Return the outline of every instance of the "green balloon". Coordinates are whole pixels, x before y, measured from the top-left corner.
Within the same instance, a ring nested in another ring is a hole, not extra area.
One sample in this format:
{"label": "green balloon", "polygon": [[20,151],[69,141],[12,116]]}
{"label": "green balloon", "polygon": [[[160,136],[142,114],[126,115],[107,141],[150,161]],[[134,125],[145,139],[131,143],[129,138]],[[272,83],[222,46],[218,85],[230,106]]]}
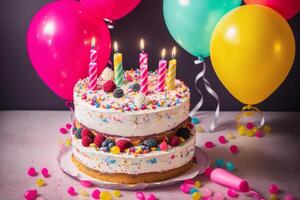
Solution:
{"label": "green balloon", "polygon": [[209,57],[210,47],[210,39],[215,26],[217,23],[228,11],[241,5],[241,0],[163,0],[163,11],[165,22],[169,31],[178,44],[191,54],[198,57]]}

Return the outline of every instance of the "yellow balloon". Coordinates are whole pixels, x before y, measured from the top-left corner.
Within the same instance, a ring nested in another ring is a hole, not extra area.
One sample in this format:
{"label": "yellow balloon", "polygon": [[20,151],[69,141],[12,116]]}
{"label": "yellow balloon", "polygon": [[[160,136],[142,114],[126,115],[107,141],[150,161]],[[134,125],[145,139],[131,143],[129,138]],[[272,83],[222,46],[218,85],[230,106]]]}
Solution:
{"label": "yellow balloon", "polygon": [[212,65],[217,75],[223,84],[236,99],[245,104],[257,104],[261,102],[271,95],[280,85],[284,81],[292,66],[295,54],[295,40],[290,26],[282,16],[273,10],[267,7],[259,5],[246,5],[235,9],[224,16],[218,23],[212,34],[210,49]]}

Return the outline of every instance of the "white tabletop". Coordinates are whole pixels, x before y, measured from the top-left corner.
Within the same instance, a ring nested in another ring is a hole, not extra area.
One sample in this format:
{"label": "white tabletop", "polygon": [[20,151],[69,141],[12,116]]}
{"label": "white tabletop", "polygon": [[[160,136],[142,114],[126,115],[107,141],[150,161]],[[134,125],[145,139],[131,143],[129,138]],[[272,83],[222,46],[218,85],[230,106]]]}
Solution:
{"label": "white tabletop", "polygon": [[[78,191],[82,188],[78,182],[62,172],[57,164],[58,144],[70,136],[59,133],[59,128],[70,122],[70,112],[64,111],[0,111],[0,198],[0,200],[7,200],[22,199],[25,190],[32,188],[37,188],[43,199],[80,199],[79,196],[71,198],[66,192],[68,186],[74,186]],[[263,138],[238,136],[235,129],[235,117],[238,112],[222,112],[218,128],[215,133],[197,133],[197,144],[209,154],[212,160],[219,158],[232,162],[238,169],[233,173],[244,178],[250,183],[251,187],[264,195],[269,199],[268,188],[270,184],[275,183],[284,191],[280,197],[283,199],[284,194],[289,193],[299,198],[300,196],[300,146],[298,143],[300,139],[299,126],[300,128],[300,113],[269,112],[265,114],[267,122],[272,126],[272,133]],[[154,193],[160,200],[169,199],[191,199],[191,195],[183,194],[179,189],[179,184],[162,188],[146,190],[145,194]],[[27,170],[31,165],[38,170],[44,167],[48,167],[51,177],[45,179],[47,186],[39,188],[35,187],[35,180],[43,176],[32,177],[27,176]],[[209,188],[215,192],[221,192],[225,194],[226,190],[225,188],[211,182],[201,174],[197,179],[203,182],[205,188]],[[226,136],[228,132],[234,133],[237,137],[226,144],[221,144],[217,142],[218,136],[222,135]],[[202,122],[201,125],[206,128],[212,117],[212,112],[201,112],[199,115]],[[117,199],[135,199],[135,192],[122,191],[123,197]],[[228,147],[233,144],[237,145],[241,151],[236,155],[229,153]],[[203,148],[204,142],[210,140],[216,144],[216,147],[210,150]],[[242,195],[238,199],[251,199]],[[94,188],[84,189],[90,193]]]}

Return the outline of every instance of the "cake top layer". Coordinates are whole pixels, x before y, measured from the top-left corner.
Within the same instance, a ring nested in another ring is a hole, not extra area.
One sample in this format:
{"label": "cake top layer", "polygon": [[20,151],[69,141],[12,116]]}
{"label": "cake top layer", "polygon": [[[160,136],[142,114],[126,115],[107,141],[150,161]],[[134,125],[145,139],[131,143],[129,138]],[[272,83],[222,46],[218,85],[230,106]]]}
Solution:
{"label": "cake top layer", "polygon": [[97,86],[97,91],[88,91],[88,78],[82,79],[77,82],[74,88],[74,100],[81,100],[93,106],[97,109],[109,112],[137,112],[141,111],[145,112],[149,111],[167,109],[179,105],[183,102],[189,100],[190,94],[188,87],[181,81],[176,79],[175,85],[175,89],[170,91],[166,90],[162,92],[156,91],[156,87],[158,79],[158,74],[155,72],[149,72],[148,81],[148,94],[146,95],[141,94],[138,90],[139,88],[139,77],[140,73],[138,69],[134,70],[124,71],[124,82],[120,88],[124,91],[119,93],[117,98],[115,92],[107,92],[103,91],[108,89],[105,86],[106,82],[114,77],[113,72],[108,68],[106,68],[98,79]]}

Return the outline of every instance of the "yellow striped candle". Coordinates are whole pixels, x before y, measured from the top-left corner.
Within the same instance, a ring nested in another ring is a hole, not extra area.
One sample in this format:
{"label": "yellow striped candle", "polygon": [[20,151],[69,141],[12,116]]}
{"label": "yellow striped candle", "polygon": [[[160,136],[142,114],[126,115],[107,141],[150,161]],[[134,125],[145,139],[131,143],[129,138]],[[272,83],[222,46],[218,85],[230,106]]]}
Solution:
{"label": "yellow striped candle", "polygon": [[171,90],[175,89],[176,70],[177,62],[175,58],[176,50],[175,46],[172,51],[172,58],[169,62],[168,74],[167,79],[166,86],[167,90]]}
{"label": "yellow striped candle", "polygon": [[123,71],[122,58],[122,54],[118,52],[118,47],[116,41],[114,44],[114,51],[115,49],[114,58],[114,65],[115,81],[116,84],[119,88],[123,83]]}

